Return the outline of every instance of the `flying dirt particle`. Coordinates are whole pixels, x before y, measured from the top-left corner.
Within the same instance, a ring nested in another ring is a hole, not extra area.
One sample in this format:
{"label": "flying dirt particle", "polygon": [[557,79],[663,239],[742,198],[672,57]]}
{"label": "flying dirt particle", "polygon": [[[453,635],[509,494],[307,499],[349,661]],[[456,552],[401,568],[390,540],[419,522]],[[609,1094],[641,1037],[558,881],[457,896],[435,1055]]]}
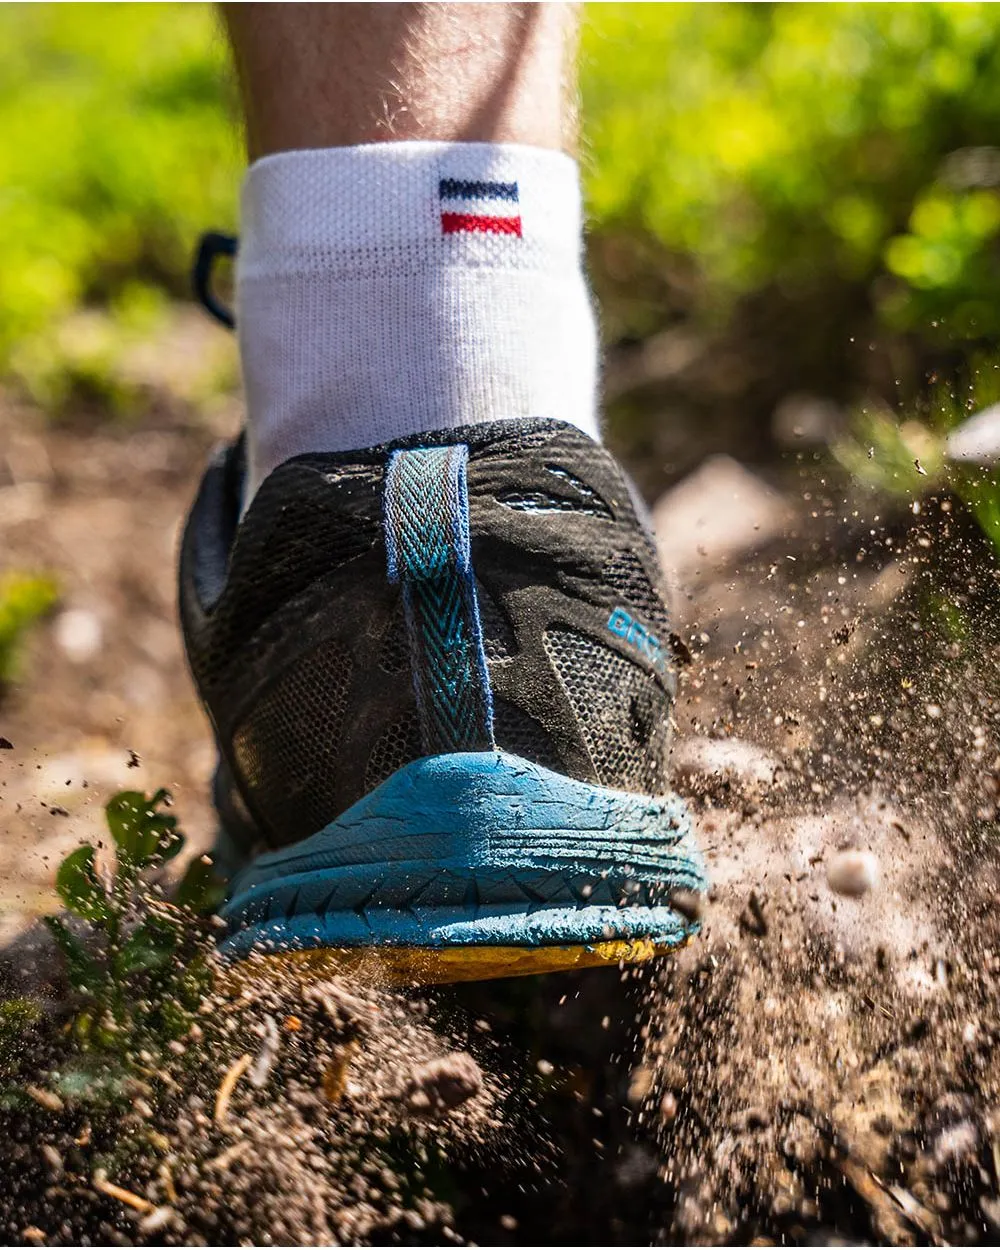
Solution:
{"label": "flying dirt particle", "polygon": [[287,1031],[296,1032],[300,1031],[302,1027],[302,1023],[300,1018],[293,1015],[288,1015],[283,1021],[283,1026]]}
{"label": "flying dirt particle", "polygon": [[354,1039],[339,1048],[325,1069],[322,1078],[322,1087],[325,1099],[333,1105],[340,1101],[346,1089],[348,1072],[359,1047]]}
{"label": "flying dirt particle", "polygon": [[676,1117],[678,1108],[675,1095],[671,1092],[667,1092],[663,1097],[660,1104],[660,1114],[661,1120],[664,1125],[670,1125]]}
{"label": "flying dirt particle", "polygon": [[32,1225],[22,1229],[20,1235],[23,1240],[31,1244],[40,1245],[46,1244],[48,1235],[41,1228]]}
{"label": "flying dirt particle", "polygon": [[141,767],[141,758],[138,753],[131,749],[128,749],[128,759],[126,767],[131,769]]}
{"label": "flying dirt particle", "polygon": [[551,1076],[554,1071],[554,1065],[549,1061],[545,1059],[539,1059],[536,1064],[536,1067],[540,1075],[547,1077]]}
{"label": "flying dirt particle", "polygon": [[694,891],[676,889],[669,895],[668,904],[691,924],[703,918],[705,906],[704,896]]}
{"label": "flying dirt particle", "polygon": [[879,879],[879,867],[877,859],[872,853],[855,849],[849,849],[836,853],[827,865],[827,883],[833,892],[850,897],[860,897],[876,887]]}
{"label": "flying dirt particle", "polygon": [[965,1119],[946,1128],[940,1135],[934,1147],[934,1161],[940,1169],[974,1158],[979,1147],[979,1131],[972,1121]]}
{"label": "flying dirt particle", "polygon": [[848,643],[858,624],[860,618],[856,618],[839,627],[833,632],[832,636],[833,642],[839,646],[844,646]]}
{"label": "flying dirt particle", "polygon": [[378,1009],[374,1005],[348,992],[342,985],[332,982],[308,987],[304,996],[306,1002],[319,1008],[339,1034],[349,1039],[366,1034]]}
{"label": "flying dirt particle", "polygon": [[638,1065],[632,1072],[627,1096],[630,1104],[634,1106],[642,1102],[652,1090],[654,1076],[651,1069],[644,1065]]}
{"label": "flying dirt particle", "polygon": [[768,935],[769,926],[764,913],[762,901],[755,891],[751,891],[747,904],[739,918],[739,923],[741,930],[754,936],[762,938]]}
{"label": "flying dirt particle", "polygon": [[13,750],[13,743],[8,739],[4,737],[0,737],[0,749],[5,750]]}
{"label": "flying dirt particle", "polygon": [[471,1056],[462,1052],[457,1052],[425,1063],[415,1071],[407,1087],[404,1097],[410,1110],[422,1114],[441,1114],[453,1110],[479,1093],[483,1085],[483,1075],[479,1066]]}
{"label": "flying dirt particle", "polygon": [[518,1221],[515,1216],[507,1214],[502,1214],[500,1218],[501,1227],[510,1232],[515,1231],[518,1227]]}

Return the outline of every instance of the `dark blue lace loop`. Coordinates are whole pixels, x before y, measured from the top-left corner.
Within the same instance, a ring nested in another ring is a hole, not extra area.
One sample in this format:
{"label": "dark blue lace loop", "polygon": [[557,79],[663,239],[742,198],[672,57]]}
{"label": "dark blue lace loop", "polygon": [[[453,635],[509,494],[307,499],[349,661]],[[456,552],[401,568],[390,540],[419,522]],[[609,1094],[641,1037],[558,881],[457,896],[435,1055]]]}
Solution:
{"label": "dark blue lace loop", "polygon": [[233,311],[218,300],[212,289],[212,279],[216,260],[220,257],[235,257],[238,245],[237,237],[213,231],[202,234],[192,271],[192,283],[195,297],[213,317],[228,328],[235,329],[235,317]]}

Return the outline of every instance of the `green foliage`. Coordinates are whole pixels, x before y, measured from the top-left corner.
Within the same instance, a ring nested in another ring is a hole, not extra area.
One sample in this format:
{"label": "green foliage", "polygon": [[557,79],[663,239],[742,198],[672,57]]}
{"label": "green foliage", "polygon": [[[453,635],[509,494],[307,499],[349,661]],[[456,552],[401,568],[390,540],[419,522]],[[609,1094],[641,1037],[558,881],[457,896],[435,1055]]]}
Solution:
{"label": "green foliage", "polygon": [[0,686],[14,680],[18,676],[25,637],[31,626],[54,606],[58,596],[56,583],[51,577],[14,572],[0,575]]}
{"label": "green foliage", "polygon": [[849,433],[833,447],[834,455],[856,480],[886,495],[913,500],[946,489],[963,501],[1000,556],[1000,484],[996,472],[973,464],[949,463],[946,457],[946,435],[972,415],[1000,402],[1000,365],[994,360],[973,357],[966,385],[960,390],[933,380],[922,403],[914,413],[900,417],[883,408],[862,406],[854,415]]}
{"label": "green foliage", "polygon": [[[153,4],[43,5],[13,4],[0,7],[0,271],[0,371],[14,371],[45,402],[58,403],[75,384],[103,394],[113,374],[109,361],[117,333],[128,333],[139,309],[153,310],[166,292],[186,293],[186,276],[194,241],[207,223],[224,226],[233,222],[240,165],[238,129],[233,125],[225,50],[212,10],[206,5]],[[107,309],[112,315],[109,329],[73,317],[81,307]]]}
{"label": "green foliage", "polygon": [[[582,45],[584,168],[597,278],[608,336],[646,335],[681,318],[704,331],[730,325],[740,302],[771,294],[829,312],[828,374],[852,335],[866,339],[876,332],[922,353],[1000,333],[1000,81],[1000,24],[989,4],[793,5],[588,5]],[[12,5],[0,7],[0,375],[16,375],[40,403],[56,409],[78,394],[98,397],[110,411],[125,411],[136,397],[120,358],[134,337],[153,332],[169,297],[186,293],[189,259],[202,228],[234,226],[242,156],[228,57],[214,11],[205,4]],[[811,318],[786,318],[787,373]]]}
{"label": "green foliage", "polygon": [[120,792],[106,806],[106,819],[116,851],[114,868],[107,882],[100,877],[94,847],[83,844],[64,859],[57,872],[56,889],[71,919],[48,917],[45,921],[63,958],[68,979],[80,998],[72,1018],[72,1031],[80,1045],[116,1051],[126,1057],[139,1045],[164,1043],[186,1032],[209,982],[208,939],[196,922],[196,914],[212,909],[221,899],[221,886],[205,859],[194,860],[171,903],[148,880],[182,849],[184,842],[175,818],[163,810],[170,798],[162,788],[150,797],[138,792]]}
{"label": "green foliage", "polygon": [[599,5],[590,7],[584,37],[583,85],[590,205],[596,231],[649,234],[672,253],[687,258],[704,280],[698,291],[716,317],[736,298],[777,284],[786,290],[857,283],[890,328],[977,338],[1000,330],[1000,303],[995,296],[1000,270],[1000,154],[994,146],[1000,133],[1000,28],[992,5],[928,4],[882,5]]}
{"label": "green foliage", "polygon": [[836,445],[834,451],[837,458],[856,479],[889,495],[916,498],[928,492],[930,488],[940,484],[944,466],[944,441],[919,420],[899,420],[887,410],[866,408],[856,414],[851,434]]}

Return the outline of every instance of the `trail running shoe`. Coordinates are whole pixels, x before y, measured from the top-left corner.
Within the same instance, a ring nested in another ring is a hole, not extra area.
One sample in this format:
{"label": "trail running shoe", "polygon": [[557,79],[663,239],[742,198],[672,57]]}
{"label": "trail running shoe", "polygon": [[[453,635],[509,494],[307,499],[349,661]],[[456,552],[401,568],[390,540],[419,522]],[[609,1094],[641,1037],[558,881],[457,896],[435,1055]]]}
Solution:
{"label": "trail running shoe", "polygon": [[215,788],[222,830],[216,856],[232,874],[224,949],[237,957],[258,948],[307,970],[344,969],[376,961],[388,979],[438,981],[497,976],[645,957],[683,943],[698,927],[690,897],[706,887],[703,868],[683,802],[666,789],[673,686],[667,615],[655,553],[635,491],[608,452],[572,426],[549,420],[513,420],[420,436],[356,452],[297,456],[268,476],[241,520],[242,445],[217,456],[205,475],[185,531],[181,561],[181,611],[190,664],[217,735],[220,759]]}

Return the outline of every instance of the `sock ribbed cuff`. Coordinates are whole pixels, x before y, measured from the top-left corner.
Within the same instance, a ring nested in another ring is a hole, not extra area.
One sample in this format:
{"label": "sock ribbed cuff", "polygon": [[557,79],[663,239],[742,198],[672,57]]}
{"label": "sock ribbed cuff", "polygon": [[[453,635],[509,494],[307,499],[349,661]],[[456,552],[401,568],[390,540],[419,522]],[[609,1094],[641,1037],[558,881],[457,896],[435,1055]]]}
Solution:
{"label": "sock ribbed cuff", "polygon": [[240,275],[245,278],[304,272],[380,272],[386,268],[441,267],[449,264],[548,269],[580,264],[582,237],[581,197],[577,164],[563,153],[520,145],[412,141],[324,150],[306,150],[274,154],[257,161],[247,172],[242,195],[243,241],[240,253]]}
{"label": "sock ribbed cuff", "polygon": [[249,169],[244,186],[242,234],[237,263],[237,319],[248,411],[248,502],[264,477],[286,459],[301,453],[350,450],[421,432],[507,418],[548,417],[569,421],[596,438],[597,334],[582,263],[582,211],[577,165],[563,153],[518,145],[405,142],[277,154],[260,160]]}

